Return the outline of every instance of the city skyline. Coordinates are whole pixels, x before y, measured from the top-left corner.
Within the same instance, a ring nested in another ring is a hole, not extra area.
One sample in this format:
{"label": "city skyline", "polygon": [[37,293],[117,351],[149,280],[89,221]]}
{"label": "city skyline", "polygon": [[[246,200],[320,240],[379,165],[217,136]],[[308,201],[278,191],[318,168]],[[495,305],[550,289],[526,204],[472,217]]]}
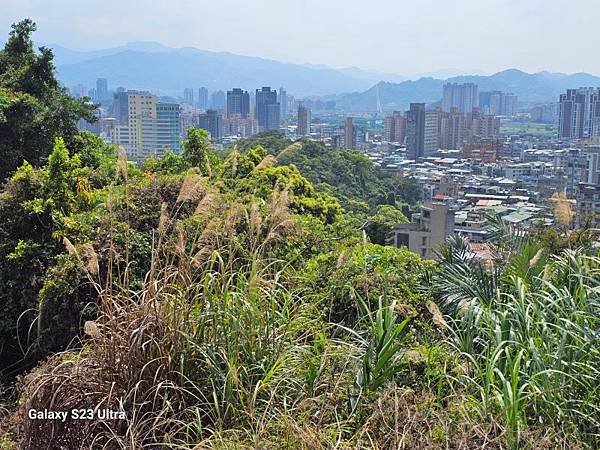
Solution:
{"label": "city skyline", "polygon": [[[585,56],[594,52],[594,41],[587,36],[600,9],[600,4],[585,0],[544,2],[536,0],[523,4],[514,0],[491,0],[485,4],[471,0],[461,0],[459,5],[432,0],[412,4],[378,0],[368,8],[357,2],[332,1],[324,4],[311,0],[301,6],[262,0],[259,5],[227,0],[218,4],[198,5],[187,1],[177,8],[166,2],[129,2],[118,6],[114,0],[107,0],[101,8],[85,8],[85,2],[68,0],[53,2],[52,7],[38,0],[3,0],[3,15],[0,26],[8,30],[11,23],[30,16],[40,27],[39,41],[84,50],[116,46],[129,41],[157,41],[172,47],[192,46],[212,51],[223,51],[296,63],[326,64],[334,68],[357,67],[408,76],[443,71],[490,74],[511,67],[530,72],[545,70],[570,73],[583,72],[600,73],[600,61]],[[304,27],[289,27],[290,23],[304,23]],[[492,19],[503,27],[489,27]],[[225,23],[230,33],[219,33]],[[163,27],[154,26],[157,20],[163,21]],[[230,15],[231,9],[239,14]],[[71,18],[64,22],[65,14]]]}

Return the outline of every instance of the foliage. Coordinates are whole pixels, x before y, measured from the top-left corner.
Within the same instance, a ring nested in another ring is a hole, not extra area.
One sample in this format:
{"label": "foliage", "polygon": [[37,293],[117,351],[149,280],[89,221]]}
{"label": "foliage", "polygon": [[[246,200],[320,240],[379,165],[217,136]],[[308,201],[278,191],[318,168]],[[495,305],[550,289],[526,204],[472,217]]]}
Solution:
{"label": "foliage", "polygon": [[34,166],[39,166],[51,152],[56,137],[62,137],[68,145],[72,144],[78,134],[76,124],[79,119],[94,120],[95,107],[85,99],[74,99],[68,95],[66,89],[59,84],[55,77],[52,50],[42,47],[37,54],[33,47],[32,34],[37,28],[29,18],[13,25],[7,42],[0,54],[0,154],[2,158],[0,162],[0,180],[4,180],[11,174],[26,160]]}

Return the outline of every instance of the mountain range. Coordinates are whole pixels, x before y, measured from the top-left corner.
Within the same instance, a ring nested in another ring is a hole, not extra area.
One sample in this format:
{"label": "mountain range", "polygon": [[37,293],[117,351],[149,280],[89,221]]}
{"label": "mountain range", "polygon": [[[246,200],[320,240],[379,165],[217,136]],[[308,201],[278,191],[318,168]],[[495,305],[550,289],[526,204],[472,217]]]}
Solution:
{"label": "mountain range", "polygon": [[465,75],[448,78],[446,80],[424,77],[414,81],[410,80],[398,83],[380,82],[364,92],[345,94],[337,97],[338,107],[348,111],[378,111],[378,96],[382,111],[405,110],[411,102],[434,103],[440,101],[444,84],[448,82],[457,83],[473,83],[478,85],[479,92],[497,90],[516,94],[520,102],[537,103],[556,101],[559,95],[568,89],[586,86],[600,87],[600,77],[584,73],[566,74],[560,73],[540,72],[531,74],[515,69],[509,69],[489,76],[473,75]]}
{"label": "mountain range", "polygon": [[98,77],[107,78],[112,87],[123,86],[128,88],[143,89],[167,95],[181,95],[184,88],[205,86],[210,90],[227,89],[235,86],[250,90],[267,85],[274,87],[285,86],[288,91],[299,96],[316,96],[366,90],[375,83],[382,80],[399,82],[405,79],[401,76],[356,68],[334,69],[324,65],[286,63],[264,58],[238,55],[227,52],[213,52],[190,47],[178,48],[167,47],[155,42],[132,42],[122,46],[92,51],[77,51],[56,45],[46,45],[54,50],[58,77],[67,86],[81,84],[92,87]]}
{"label": "mountain range", "polygon": [[210,90],[238,87],[250,90],[267,85],[274,87],[285,86],[287,91],[299,97],[316,96],[336,99],[339,107],[347,111],[376,111],[378,107],[377,96],[383,111],[404,110],[410,102],[435,103],[441,99],[443,84],[447,82],[471,82],[478,85],[480,91],[499,90],[516,94],[520,101],[534,103],[555,101],[560,93],[569,88],[584,86],[600,86],[600,77],[585,73],[566,74],[546,72],[528,73],[515,69],[510,69],[490,75],[460,75],[443,79],[446,74],[456,73],[456,70],[439,71],[429,76],[410,79],[401,75],[352,67],[338,69],[320,64],[293,64],[263,58],[203,50],[191,47],[173,48],[154,42],[131,42],[121,46],[91,51],[79,51],[56,45],[46,45],[53,49],[59,78],[67,87],[79,84],[92,87],[98,77],[108,78],[111,87],[123,86],[132,89],[145,89],[163,95],[181,96],[184,88],[205,86]]}

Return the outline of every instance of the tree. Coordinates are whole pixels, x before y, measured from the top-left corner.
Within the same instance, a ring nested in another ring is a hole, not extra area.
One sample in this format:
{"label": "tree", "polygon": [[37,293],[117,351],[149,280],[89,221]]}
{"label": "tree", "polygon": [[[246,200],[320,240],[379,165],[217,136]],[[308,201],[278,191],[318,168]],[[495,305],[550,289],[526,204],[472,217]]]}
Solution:
{"label": "tree", "polygon": [[191,165],[199,168],[202,174],[209,175],[213,174],[219,163],[219,159],[210,148],[210,142],[208,132],[205,130],[197,128],[192,128],[187,131],[187,138],[183,143],[183,149],[182,156]]}
{"label": "tree", "polygon": [[26,160],[35,167],[43,163],[52,150],[55,138],[61,136],[69,147],[74,138],[78,135],[77,121],[82,118],[89,121],[95,120],[96,107],[86,99],[76,99],[69,96],[65,88],[61,86],[55,76],[52,50],[41,47],[38,54],[34,49],[31,35],[37,29],[35,24],[29,18],[13,25],[7,42],[0,54],[0,181],[4,180]]}
{"label": "tree", "polygon": [[364,228],[372,243],[381,245],[385,245],[388,236],[392,227],[398,224],[408,222],[407,218],[400,210],[393,206],[389,205],[379,205],[376,210],[375,214],[369,216],[368,220]]}

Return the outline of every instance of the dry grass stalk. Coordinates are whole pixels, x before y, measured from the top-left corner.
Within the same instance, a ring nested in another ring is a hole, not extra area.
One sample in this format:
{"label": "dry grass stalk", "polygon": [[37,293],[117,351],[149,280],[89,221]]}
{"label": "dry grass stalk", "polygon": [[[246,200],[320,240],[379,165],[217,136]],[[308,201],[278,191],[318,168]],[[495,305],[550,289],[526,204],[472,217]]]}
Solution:
{"label": "dry grass stalk", "polygon": [[253,171],[254,172],[273,166],[277,161],[275,157],[272,155],[268,155],[258,164],[257,164]]}
{"label": "dry grass stalk", "polygon": [[207,214],[213,210],[215,206],[218,202],[219,196],[217,192],[213,190],[210,190],[204,195],[202,199],[200,199],[196,207],[194,212],[194,216],[203,215]]}
{"label": "dry grass stalk", "polygon": [[180,203],[188,201],[197,199],[201,194],[203,190],[203,186],[206,179],[195,173],[192,173],[185,176],[180,189],[177,199],[177,203]]}
{"label": "dry grass stalk", "polygon": [[88,271],[90,275],[99,275],[99,265],[97,253],[96,253],[92,244],[90,243],[86,243],[81,246],[84,259],[85,259],[85,267],[87,271]]}

